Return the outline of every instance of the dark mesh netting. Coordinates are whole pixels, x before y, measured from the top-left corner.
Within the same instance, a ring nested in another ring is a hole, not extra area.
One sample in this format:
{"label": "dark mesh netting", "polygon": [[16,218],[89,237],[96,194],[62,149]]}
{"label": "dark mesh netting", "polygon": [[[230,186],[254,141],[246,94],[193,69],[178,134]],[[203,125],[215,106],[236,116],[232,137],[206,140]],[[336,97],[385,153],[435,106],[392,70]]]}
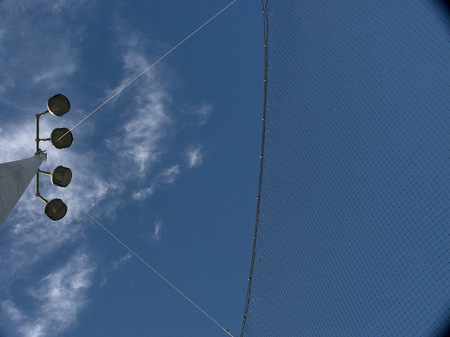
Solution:
{"label": "dark mesh netting", "polygon": [[263,166],[255,250],[247,308],[244,317],[243,336],[394,336],[437,336],[445,334],[450,312],[449,191],[449,158],[448,154],[450,79],[450,21],[444,5],[437,1],[423,0],[347,1],[269,0],[266,9],[268,65]]}

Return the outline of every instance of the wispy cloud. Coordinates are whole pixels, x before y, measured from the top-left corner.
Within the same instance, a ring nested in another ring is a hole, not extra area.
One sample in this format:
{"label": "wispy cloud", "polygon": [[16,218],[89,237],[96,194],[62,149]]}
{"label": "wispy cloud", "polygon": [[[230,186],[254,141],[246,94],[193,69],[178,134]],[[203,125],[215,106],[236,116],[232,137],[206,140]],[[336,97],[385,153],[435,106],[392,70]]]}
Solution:
{"label": "wispy cloud", "polygon": [[[72,6],[71,11],[66,11],[64,15],[54,15],[56,3],[52,1],[53,8],[49,6],[49,0],[16,3],[12,1],[5,1],[0,8],[0,15],[2,19],[0,23],[0,51],[2,55],[0,59],[0,66],[2,70],[0,77],[0,94],[8,94],[8,89],[20,88],[23,93],[29,91],[31,96],[33,88],[35,93],[44,92],[65,86],[78,68],[79,63],[78,42],[75,36],[77,32],[68,30],[77,26],[71,25],[67,13],[71,13],[75,16],[84,9],[84,5]],[[35,84],[44,84],[46,85],[37,89]],[[28,13],[28,18],[24,19],[24,13]],[[58,7],[62,8],[62,2],[60,1]],[[48,20],[51,15],[52,20]]]}
{"label": "wispy cloud", "polygon": [[29,296],[35,299],[36,307],[34,313],[28,314],[21,310],[15,302],[11,300],[6,300],[2,302],[1,306],[5,315],[10,319],[21,336],[26,337],[55,336],[68,330],[76,324],[76,318],[79,311],[84,307],[87,302],[86,292],[90,285],[93,272],[92,262],[88,254],[78,250],[67,262],[64,266],[56,269],[43,278],[38,284],[36,288],[32,288],[28,289]]}
{"label": "wispy cloud", "polygon": [[58,50],[46,56],[49,58],[46,68],[44,66],[35,73],[32,80],[37,84],[44,84],[55,90],[61,87],[63,82],[77,71],[77,49],[66,42],[63,41],[58,44]]}
{"label": "wispy cloud", "polygon": [[106,266],[108,267],[103,268],[102,275],[102,280],[100,283],[100,287],[103,287],[108,283],[109,277],[112,273],[118,270],[124,266],[132,257],[132,253],[126,253],[125,255],[118,259],[111,262]]}
{"label": "wispy cloud", "polygon": [[76,252],[66,265],[56,270],[48,275],[41,281],[38,289],[32,292],[32,296],[36,298],[41,303],[41,307],[39,311],[39,319],[45,327],[51,331],[55,330],[60,331],[67,329],[69,325],[73,324],[77,313],[86,303],[86,291],[89,287],[91,282],[90,278],[93,272],[91,260],[86,253]]}
{"label": "wispy cloud", "polygon": [[5,145],[0,147],[0,154],[1,162],[13,161],[25,158],[34,154],[35,122],[33,118],[20,122],[3,123],[0,127],[0,143]]}
{"label": "wispy cloud", "polygon": [[208,118],[212,111],[212,106],[208,104],[204,104],[204,105],[198,107],[194,107],[191,111],[192,114],[197,116],[199,125],[202,126],[206,124]]}
{"label": "wispy cloud", "polygon": [[66,11],[71,10],[75,10],[77,7],[89,5],[89,4],[94,2],[97,0],[79,0],[75,2],[73,2],[65,0],[42,0],[50,6],[54,12],[58,13],[64,10]]}
{"label": "wispy cloud", "polygon": [[150,197],[154,194],[155,190],[153,185],[143,188],[141,188],[138,190],[132,193],[132,198],[136,200],[141,201]]}
{"label": "wispy cloud", "polygon": [[[116,152],[122,159],[126,161],[126,171],[133,174],[135,172],[141,177],[145,176],[153,165],[161,161],[161,156],[165,151],[164,140],[170,135],[173,122],[169,112],[169,107],[171,99],[167,88],[167,84],[160,78],[157,71],[149,71],[139,79],[140,82],[138,86],[132,90],[133,94],[129,105],[127,111],[124,115],[121,126],[118,131],[118,135],[111,138],[106,141],[108,147]],[[113,90],[115,92],[129,81],[148,66],[144,57],[139,51],[133,50],[128,50],[124,56],[124,70],[127,75],[121,83],[119,87]]]}
{"label": "wispy cloud", "polygon": [[131,195],[136,200],[141,201],[147,198],[152,196],[157,189],[164,185],[169,184],[173,184],[179,176],[181,172],[179,165],[173,165],[166,168],[154,177],[149,186],[140,188]]}
{"label": "wispy cloud", "polygon": [[179,165],[173,165],[163,170],[159,175],[157,179],[157,181],[162,183],[171,184],[175,182],[180,173],[180,170]]}
{"label": "wispy cloud", "polygon": [[185,155],[187,159],[189,168],[199,167],[202,163],[203,157],[202,147],[201,145],[197,145],[195,146],[191,146],[186,150]]}
{"label": "wispy cloud", "polygon": [[155,220],[154,224],[154,228],[153,239],[158,241],[162,240],[161,239],[162,222],[158,220]]}
{"label": "wispy cloud", "polygon": [[131,259],[132,256],[131,253],[126,253],[124,256],[119,259],[112,262],[112,268],[113,270],[117,270],[126,263],[127,263],[127,261]]}
{"label": "wispy cloud", "polygon": [[205,103],[203,104],[187,104],[182,107],[182,110],[188,123],[195,126],[200,127],[204,126],[207,123],[208,119],[212,113],[213,107],[209,104]]}

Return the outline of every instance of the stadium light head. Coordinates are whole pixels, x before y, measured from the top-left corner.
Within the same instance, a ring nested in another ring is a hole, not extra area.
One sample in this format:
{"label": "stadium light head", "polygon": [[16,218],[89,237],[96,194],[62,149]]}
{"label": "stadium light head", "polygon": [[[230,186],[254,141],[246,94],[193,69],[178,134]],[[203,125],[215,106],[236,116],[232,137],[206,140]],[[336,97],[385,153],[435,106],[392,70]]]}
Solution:
{"label": "stadium light head", "polygon": [[68,99],[63,95],[62,94],[58,94],[48,99],[47,108],[50,113],[56,116],[62,116],[70,110],[70,103]]}
{"label": "stadium light head", "polygon": [[56,221],[60,220],[61,219],[66,215],[67,211],[67,205],[60,199],[54,199],[48,202],[47,201],[45,208],[44,207],[44,212],[51,220]]}
{"label": "stadium light head", "polygon": [[57,166],[54,170],[51,175],[51,180],[54,185],[62,187],[66,187],[70,184],[72,177],[72,171],[68,168],[61,166]]}
{"label": "stadium light head", "polygon": [[50,139],[55,148],[60,149],[67,148],[71,146],[73,142],[73,136],[70,130],[66,128],[57,128],[53,130],[51,134]]}

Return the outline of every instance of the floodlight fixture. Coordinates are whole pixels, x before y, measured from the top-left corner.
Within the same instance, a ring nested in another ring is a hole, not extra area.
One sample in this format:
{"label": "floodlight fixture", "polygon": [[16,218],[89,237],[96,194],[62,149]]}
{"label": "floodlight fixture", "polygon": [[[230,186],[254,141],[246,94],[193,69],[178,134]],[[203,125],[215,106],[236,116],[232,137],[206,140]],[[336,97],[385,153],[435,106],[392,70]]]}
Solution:
{"label": "floodlight fixture", "polygon": [[53,130],[51,134],[50,139],[52,143],[55,148],[60,149],[67,148],[71,146],[73,142],[73,136],[70,130],[66,128],[57,128]]}
{"label": "floodlight fixture", "polygon": [[51,172],[52,173],[39,170],[38,169],[38,173],[41,173],[47,175],[51,177],[51,182],[56,186],[62,187],[66,187],[70,184],[72,177],[72,173],[71,169],[63,166],[58,166]]}
{"label": "floodlight fixture", "polygon": [[[41,116],[50,113],[55,116],[62,116],[70,110],[70,102],[63,94],[58,94],[48,99],[46,111],[40,114],[35,114],[36,120],[36,155],[40,156],[45,155],[46,160],[46,153],[40,149],[40,141],[50,141],[55,148],[60,149],[67,148],[71,146],[73,142],[73,136],[70,130],[66,128],[57,128],[53,130],[49,138],[41,139],[39,135],[39,121]],[[41,171],[38,169],[36,172],[36,196],[40,198],[46,205],[43,212],[52,220],[55,221],[62,219],[67,213],[67,205],[60,199],[55,199],[48,201],[41,196],[39,190],[39,173],[42,173],[51,176],[51,180],[54,185],[62,187],[66,187],[70,184],[72,177],[72,173],[70,169],[59,165],[52,173]]]}
{"label": "floodlight fixture", "polygon": [[63,95],[62,94],[58,94],[48,99],[47,108],[50,113],[55,116],[62,116],[70,110],[70,103],[68,99]]}
{"label": "floodlight fixture", "polygon": [[[36,154],[39,154],[43,152],[39,146],[40,141],[46,141],[51,140],[53,144],[56,148],[60,149],[68,147],[72,144],[73,136],[67,128],[64,132],[58,131],[54,134],[52,132],[52,137],[49,139],[40,139],[39,134],[39,123],[40,117],[46,114],[50,113],[55,116],[62,116],[70,110],[70,102],[63,94],[58,94],[48,99],[47,106],[47,110],[42,113],[35,115],[36,119]],[[54,132],[57,130],[55,128]]]}
{"label": "floodlight fixture", "polygon": [[66,215],[67,211],[67,205],[60,199],[54,199],[52,200],[47,202],[45,208],[44,207],[44,212],[51,220],[56,221],[60,220],[61,219]]}
{"label": "floodlight fixture", "polygon": [[44,209],[44,213],[53,221],[57,221],[63,218],[66,214],[68,209],[66,204],[60,199],[53,199],[49,201],[44,198],[37,191],[36,196],[38,197],[46,204]]}
{"label": "floodlight fixture", "polygon": [[57,186],[63,187],[67,187],[70,183],[72,178],[72,172],[69,168],[61,166],[57,166],[52,173],[51,178],[52,183]]}

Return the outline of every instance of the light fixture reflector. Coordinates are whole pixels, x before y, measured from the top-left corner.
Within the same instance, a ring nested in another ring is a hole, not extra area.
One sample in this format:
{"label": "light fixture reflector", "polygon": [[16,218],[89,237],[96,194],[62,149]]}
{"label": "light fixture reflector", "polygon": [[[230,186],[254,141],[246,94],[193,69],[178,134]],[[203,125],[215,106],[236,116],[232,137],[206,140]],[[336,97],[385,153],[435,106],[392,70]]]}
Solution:
{"label": "light fixture reflector", "polygon": [[51,175],[51,180],[54,185],[62,187],[66,187],[70,184],[72,177],[72,172],[69,168],[61,166],[57,166],[54,170]]}
{"label": "light fixture reflector", "polygon": [[51,134],[50,139],[52,143],[57,149],[61,149],[70,147],[72,145],[73,141],[73,136],[70,130],[66,128],[57,128],[53,130]]}
{"label": "light fixture reflector", "polygon": [[45,208],[44,207],[44,212],[51,220],[56,221],[60,220],[61,219],[66,215],[67,211],[67,205],[60,199],[54,199],[48,202],[47,201]]}
{"label": "light fixture reflector", "polygon": [[57,116],[61,116],[68,112],[70,109],[70,103],[68,99],[63,95],[62,94],[58,94],[48,99],[47,107],[49,112],[54,115]]}

